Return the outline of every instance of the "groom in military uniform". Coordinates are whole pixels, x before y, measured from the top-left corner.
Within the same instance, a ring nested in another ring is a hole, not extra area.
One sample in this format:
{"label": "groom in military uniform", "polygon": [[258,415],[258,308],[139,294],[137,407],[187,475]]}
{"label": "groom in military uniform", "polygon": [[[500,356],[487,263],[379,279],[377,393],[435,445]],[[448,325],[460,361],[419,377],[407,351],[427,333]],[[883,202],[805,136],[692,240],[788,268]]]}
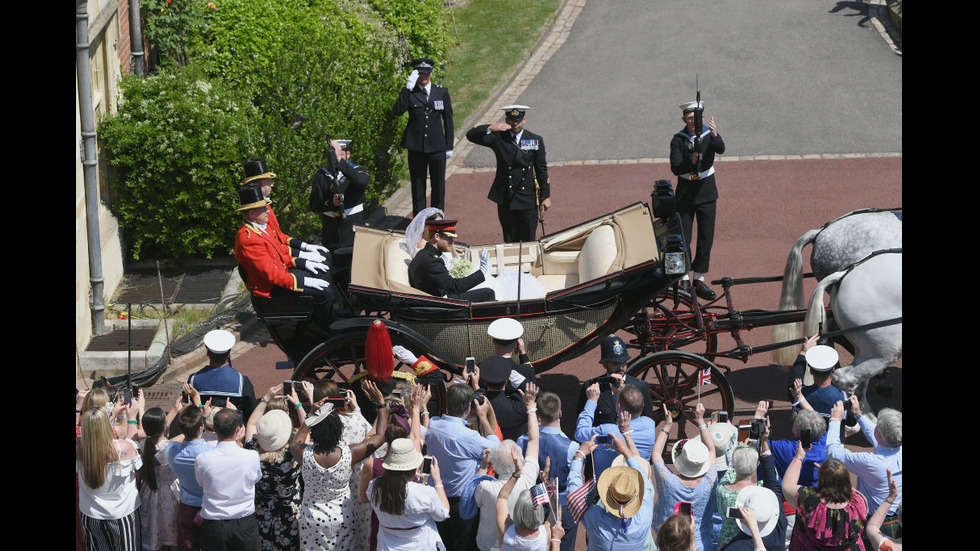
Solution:
{"label": "groom in military uniform", "polygon": [[477,126],[467,132],[466,137],[470,142],[492,149],[497,161],[496,175],[487,198],[497,204],[498,216],[503,233],[504,241],[508,243],[534,241],[538,220],[551,206],[549,181],[544,141],[541,136],[525,130],[527,105],[510,105],[501,109],[505,111],[505,122]]}

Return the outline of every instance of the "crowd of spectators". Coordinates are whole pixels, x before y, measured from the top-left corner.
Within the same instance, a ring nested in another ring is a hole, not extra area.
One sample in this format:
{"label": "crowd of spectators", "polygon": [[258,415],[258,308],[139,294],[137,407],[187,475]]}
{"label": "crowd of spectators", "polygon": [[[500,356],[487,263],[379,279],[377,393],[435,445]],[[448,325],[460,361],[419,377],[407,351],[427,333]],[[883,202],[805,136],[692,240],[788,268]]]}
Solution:
{"label": "crowd of spectators", "polygon": [[[779,428],[793,438],[771,440],[770,401],[759,401],[749,438],[735,424],[709,416],[699,401],[683,412],[699,431],[670,445],[677,413],[660,403],[662,420],[645,414],[648,389],[631,383],[615,365],[628,359],[613,335],[604,341],[603,375],[582,385],[583,406],[577,413],[573,439],[561,431],[562,400],[516,370],[517,362],[488,359],[439,390],[445,400],[433,401],[432,388],[410,379],[362,378],[357,393],[328,380],[271,386],[254,403],[248,416],[229,398],[221,408],[192,384],[184,383],[182,396],[169,408],[146,408],[143,393],[126,394],[108,387],[79,392],[76,401],[76,458],[79,548],[91,550],[384,550],[449,549],[571,551],[583,537],[589,550],[857,550],[902,549],[902,413],[884,408],[875,419],[862,413],[856,396],[833,402],[825,415],[811,407],[802,381],[791,379],[788,390],[796,410],[792,424]],[[873,449],[857,453],[842,445],[842,424],[850,414]],[[816,345],[808,340],[800,354],[827,369],[827,358],[811,353]],[[509,418],[505,435],[495,419]],[[361,413],[371,409],[373,424]]]}

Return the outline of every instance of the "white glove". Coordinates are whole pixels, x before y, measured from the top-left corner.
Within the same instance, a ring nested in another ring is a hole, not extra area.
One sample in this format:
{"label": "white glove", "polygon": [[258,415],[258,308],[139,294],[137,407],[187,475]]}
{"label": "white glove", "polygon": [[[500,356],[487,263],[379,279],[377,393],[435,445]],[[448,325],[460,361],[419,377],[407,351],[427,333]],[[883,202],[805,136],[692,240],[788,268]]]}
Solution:
{"label": "white glove", "polygon": [[406,89],[413,90],[416,84],[419,74],[418,70],[413,70],[409,76],[406,83]]}
{"label": "white glove", "polygon": [[300,247],[302,251],[314,251],[320,253],[324,255],[329,254],[329,250],[325,247],[320,245],[310,244],[303,242]]}
{"label": "white glove", "polygon": [[325,272],[329,271],[329,266],[319,262],[311,261],[307,261],[305,264],[305,269],[310,272],[314,274],[318,274],[320,272]]}
{"label": "white glove", "polygon": [[323,262],[327,258],[315,251],[299,251],[299,258],[301,258],[316,262]]}
{"label": "white glove", "polygon": [[482,248],[480,255],[480,270],[486,275],[490,275],[490,271],[489,252],[486,248]]}
{"label": "white glove", "polygon": [[314,288],[320,290],[326,290],[329,286],[329,282],[318,278],[308,278],[304,278],[304,284],[308,287]]}
{"label": "white glove", "polygon": [[446,157],[447,159],[451,158],[453,154],[453,150],[450,149],[445,152],[446,153]]}
{"label": "white glove", "polygon": [[402,346],[398,345],[394,345],[392,348],[393,353],[395,358],[401,362],[408,365],[413,365],[417,362],[418,358],[411,352]]}

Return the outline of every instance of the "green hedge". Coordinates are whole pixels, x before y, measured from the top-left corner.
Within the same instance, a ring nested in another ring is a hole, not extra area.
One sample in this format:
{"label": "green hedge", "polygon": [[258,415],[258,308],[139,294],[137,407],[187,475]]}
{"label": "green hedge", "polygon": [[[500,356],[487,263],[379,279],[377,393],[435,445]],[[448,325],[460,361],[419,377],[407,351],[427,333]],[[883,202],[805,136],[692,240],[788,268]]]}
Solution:
{"label": "green hedge", "polygon": [[206,78],[202,71],[192,66],[171,72],[164,71],[152,78],[127,77],[121,82],[122,96],[118,114],[104,121],[98,128],[104,157],[112,167],[107,181],[118,192],[112,206],[125,230],[131,256],[135,259],[148,255],[181,258],[224,254],[232,248],[237,215],[234,210],[238,203],[236,190],[241,179],[241,160],[255,148],[258,111],[240,90]]}
{"label": "green hedge", "polygon": [[[437,0],[211,0],[216,9],[199,9],[202,0],[173,0],[173,4],[198,4],[183,11],[194,20],[180,25],[168,19],[166,36],[185,47],[193,67],[177,68],[146,80],[169,79],[210,82],[216,89],[235,90],[247,128],[225,126],[221,120],[212,125],[205,116],[184,130],[181,139],[205,147],[214,140],[236,144],[221,175],[203,169],[206,159],[195,156],[172,166],[170,173],[194,174],[194,181],[213,202],[236,203],[233,185],[242,179],[241,164],[250,157],[263,157],[278,176],[272,197],[280,223],[289,235],[318,243],[319,219],[307,208],[310,177],[326,160],[325,133],[354,140],[352,160],[366,167],[373,180],[367,194],[369,204],[378,205],[393,193],[404,170],[398,148],[404,123],[392,114],[392,106],[408,72],[406,65],[411,56],[443,57],[451,38],[441,2]],[[188,90],[186,83],[130,85],[152,108],[134,107],[132,101],[124,101],[117,116],[100,126],[100,135],[114,126],[142,126],[138,137],[104,136],[105,149],[119,173],[114,185],[121,191],[115,205],[132,245],[131,254],[136,259],[153,245],[174,258],[215,254],[222,246],[231,251],[238,217],[196,218],[199,228],[191,228],[199,247],[173,241],[163,228],[174,223],[193,223],[161,211],[158,222],[144,229],[130,226],[147,207],[137,197],[165,194],[168,188],[159,178],[163,168],[145,169],[140,165],[157,163],[145,157],[160,149],[152,144],[175,139],[157,120],[169,114],[152,95]],[[196,117],[189,104],[171,103],[174,109],[191,111],[179,117]],[[172,59],[160,66],[181,66],[181,59]],[[156,15],[174,17],[172,8]],[[148,21],[155,16],[151,10],[143,12]],[[194,76],[181,77],[184,70]]]}

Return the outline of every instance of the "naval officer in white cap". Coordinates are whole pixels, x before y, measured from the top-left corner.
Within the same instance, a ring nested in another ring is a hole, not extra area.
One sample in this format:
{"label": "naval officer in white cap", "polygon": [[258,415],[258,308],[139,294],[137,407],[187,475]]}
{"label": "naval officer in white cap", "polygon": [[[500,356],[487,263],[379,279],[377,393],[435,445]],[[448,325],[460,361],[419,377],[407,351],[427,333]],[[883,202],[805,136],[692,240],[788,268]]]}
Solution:
{"label": "naval officer in white cap", "polygon": [[[670,143],[670,165],[672,173],[677,177],[676,202],[689,252],[693,255],[691,266],[693,274],[683,276],[681,287],[691,289],[693,277],[693,289],[697,296],[705,300],[714,300],[717,294],[708,287],[704,280],[709,268],[711,250],[713,241],[718,193],[715,181],[713,164],[715,155],[725,153],[725,144],[718,132],[713,116],[709,121],[707,129],[696,135],[696,126],[701,128],[701,121],[696,121],[696,116],[703,118],[703,102],[687,102],[680,106],[685,127],[674,135]],[[696,246],[692,247],[692,235],[695,219],[697,223]]]}
{"label": "naval officer in white cap", "polygon": [[497,164],[495,177],[487,198],[497,204],[498,218],[502,228],[504,241],[508,243],[534,241],[539,218],[543,221],[545,212],[551,207],[550,188],[544,141],[542,137],[525,129],[527,105],[511,105],[501,108],[505,113],[505,122],[480,125],[469,130],[466,135],[467,139],[475,144],[490,148],[495,154]]}
{"label": "naval officer in white cap", "polygon": [[244,376],[230,365],[230,352],[236,341],[235,337],[229,330],[211,330],[204,336],[204,344],[207,350],[208,365],[190,376],[188,381],[199,393],[203,403],[211,397],[213,406],[224,406],[230,400],[242,414],[242,419],[248,419],[256,404],[254,389],[248,377]]}
{"label": "naval officer in white cap", "polygon": [[[487,331],[493,342],[494,350],[494,355],[506,358],[514,365],[508,379],[513,388],[523,388],[527,381],[535,382],[535,371],[526,350],[524,341],[522,337],[524,329],[520,322],[512,318],[500,318],[491,323]],[[512,356],[515,351],[519,354],[518,361],[514,361]]]}

